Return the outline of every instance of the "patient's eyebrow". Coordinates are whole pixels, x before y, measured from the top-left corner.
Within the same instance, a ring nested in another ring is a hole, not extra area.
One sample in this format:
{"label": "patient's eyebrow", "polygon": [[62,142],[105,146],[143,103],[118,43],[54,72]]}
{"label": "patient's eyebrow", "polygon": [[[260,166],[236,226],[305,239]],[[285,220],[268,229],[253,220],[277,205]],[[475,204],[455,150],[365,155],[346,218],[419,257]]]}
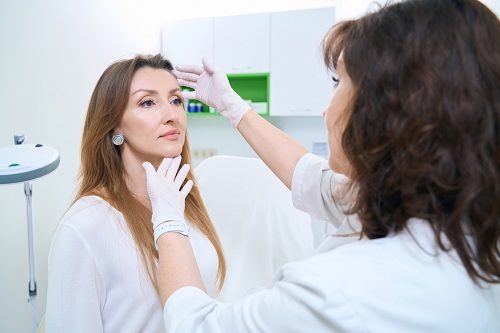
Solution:
{"label": "patient's eyebrow", "polygon": [[[139,89],[132,93],[132,95],[133,95],[139,92],[146,92],[151,95],[158,94],[158,91],[149,89]],[[176,92],[180,91],[180,88],[174,88],[169,91],[169,94],[172,94]]]}
{"label": "patient's eyebrow", "polygon": [[139,89],[137,90],[133,93],[131,94],[133,95],[139,92],[146,92],[150,94],[157,94],[159,93],[155,90],[145,89]]}

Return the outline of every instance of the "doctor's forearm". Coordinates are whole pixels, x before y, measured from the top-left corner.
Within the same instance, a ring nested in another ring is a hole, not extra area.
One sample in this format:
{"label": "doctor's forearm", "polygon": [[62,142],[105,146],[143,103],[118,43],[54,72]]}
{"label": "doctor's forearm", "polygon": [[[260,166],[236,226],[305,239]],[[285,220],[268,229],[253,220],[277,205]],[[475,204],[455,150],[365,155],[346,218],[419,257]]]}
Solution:
{"label": "doctor's forearm", "polygon": [[249,110],[243,117],[237,127],[237,129],[257,154],[281,181],[290,189],[294,170],[300,158],[308,152],[306,148],[289,136],[268,122],[252,110]]}
{"label": "doctor's forearm", "polygon": [[163,234],[158,238],[157,242],[159,253],[159,285],[161,302],[164,305],[169,296],[178,289],[187,286],[194,286],[206,292],[196,260],[193,251],[189,238],[179,233],[173,232],[168,232]]}

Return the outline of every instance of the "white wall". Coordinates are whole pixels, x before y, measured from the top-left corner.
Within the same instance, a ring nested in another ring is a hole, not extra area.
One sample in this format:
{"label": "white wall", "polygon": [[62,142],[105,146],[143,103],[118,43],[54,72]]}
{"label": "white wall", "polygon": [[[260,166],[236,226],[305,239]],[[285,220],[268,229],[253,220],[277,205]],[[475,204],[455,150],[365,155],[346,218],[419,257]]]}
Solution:
{"label": "white wall", "polygon": [[[0,4],[0,37],[2,52],[0,66],[0,147],[13,145],[13,133],[26,134],[29,143],[42,143],[56,148],[61,156],[61,164],[55,172],[33,182],[33,211],[35,230],[35,258],[38,289],[38,317],[42,316],[45,310],[47,279],[47,256],[52,236],[58,221],[71,201],[76,184],[75,180],[79,164],[79,147],[84,116],[91,92],[102,71],[113,61],[137,53],[156,53],[160,51],[160,24],[170,18],[200,17],[319,7],[336,4],[342,17],[356,16],[365,11],[370,1],[332,0],[270,0],[249,1],[239,0],[143,1],[121,0],[2,0]],[[0,332],[29,332],[31,328],[31,308],[28,302],[28,255],[25,198],[22,184],[0,186],[0,318]],[[189,119],[190,137],[193,148],[217,148],[219,154],[253,155],[247,145],[221,117]],[[326,139],[322,117],[303,117],[292,119],[273,117],[271,121],[309,148],[312,141]],[[498,14],[500,10],[499,0],[484,0]]]}
{"label": "white wall", "polygon": [[479,0],[492,10],[499,18],[500,16],[500,0]]}
{"label": "white wall", "polygon": [[[0,1],[0,37],[2,52],[0,67],[0,146],[13,145],[13,133],[25,133],[29,143],[41,143],[54,147],[59,151],[61,159],[59,168],[51,174],[33,182],[33,212],[35,239],[35,257],[38,291],[38,306],[39,318],[45,311],[47,280],[47,256],[51,238],[57,223],[72,199],[79,162],[79,151],[82,126],[87,104],[93,87],[102,71],[113,61],[136,52],[159,52],[159,29],[143,25],[142,30],[137,30],[128,16],[123,16],[113,3],[107,3],[100,0],[77,0],[73,1],[55,0],[44,1],[26,0]],[[29,276],[25,197],[22,184],[0,186],[0,226],[1,230],[0,255],[0,332],[31,332],[31,307],[27,301]]]}

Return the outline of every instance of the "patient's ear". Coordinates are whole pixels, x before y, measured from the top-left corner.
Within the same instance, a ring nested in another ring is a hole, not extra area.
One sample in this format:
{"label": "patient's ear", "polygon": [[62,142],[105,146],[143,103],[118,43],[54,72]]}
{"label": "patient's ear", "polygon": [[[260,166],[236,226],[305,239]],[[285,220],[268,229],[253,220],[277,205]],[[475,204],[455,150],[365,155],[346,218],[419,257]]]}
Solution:
{"label": "patient's ear", "polygon": [[112,131],[113,135],[115,133],[123,133],[121,129],[120,125],[118,125],[114,127]]}

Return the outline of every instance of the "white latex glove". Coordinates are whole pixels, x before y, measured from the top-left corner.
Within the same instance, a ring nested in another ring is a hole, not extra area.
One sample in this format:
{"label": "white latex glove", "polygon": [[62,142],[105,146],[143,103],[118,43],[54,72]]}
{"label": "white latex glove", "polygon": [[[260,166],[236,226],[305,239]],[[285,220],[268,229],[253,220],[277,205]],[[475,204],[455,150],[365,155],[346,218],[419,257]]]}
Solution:
{"label": "white latex glove", "polygon": [[185,223],[184,213],[185,205],[185,199],[194,184],[190,179],[181,189],[182,184],[186,178],[190,168],[188,164],[183,165],[177,174],[181,160],[181,155],[174,158],[165,158],[156,171],[151,163],[145,161],[142,165],[146,172],[148,193],[151,201],[152,209],[152,216],[153,230],[166,221],[177,221]]}
{"label": "white latex glove", "polygon": [[232,89],[224,71],[215,67],[204,57],[202,59],[203,66],[191,64],[183,64],[177,65],[174,73],[177,77],[180,85],[189,87],[195,89],[195,91],[182,93],[184,98],[192,99],[196,99],[218,110],[230,123],[235,129],[245,113],[252,108]]}

